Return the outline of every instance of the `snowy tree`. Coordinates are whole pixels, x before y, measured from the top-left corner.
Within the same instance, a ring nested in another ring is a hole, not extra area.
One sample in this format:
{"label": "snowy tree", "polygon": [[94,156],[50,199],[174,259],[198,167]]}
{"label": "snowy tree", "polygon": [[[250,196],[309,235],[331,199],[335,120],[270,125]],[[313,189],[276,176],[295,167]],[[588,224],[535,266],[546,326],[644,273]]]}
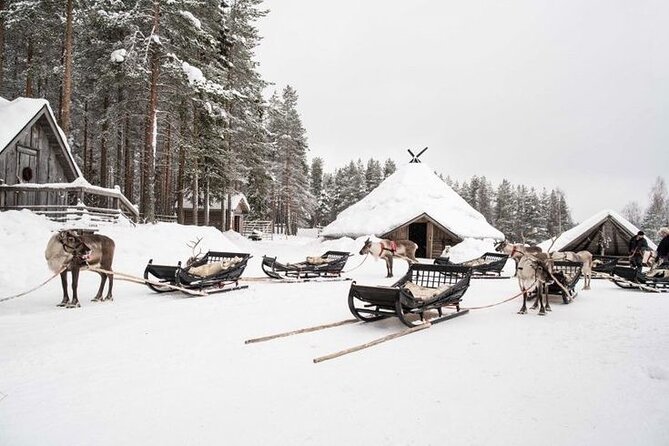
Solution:
{"label": "snowy tree", "polygon": [[392,159],[388,158],[385,162],[383,168],[383,177],[384,179],[391,175],[395,172],[397,168],[395,163]]}
{"label": "snowy tree", "polygon": [[642,227],[643,219],[643,211],[639,202],[635,201],[631,201],[625,205],[621,211],[622,216],[624,217],[633,224],[637,227]]}
{"label": "snowy tree", "polygon": [[274,97],[270,103],[271,110],[269,126],[270,139],[275,155],[275,175],[278,181],[276,214],[278,222],[286,224],[287,234],[294,234],[298,226],[306,224],[315,206],[315,199],[309,191],[309,185],[306,155],[307,148],[306,133],[297,110],[298,94],[291,86],[285,86],[281,98]]}
{"label": "snowy tree", "polygon": [[372,158],[371,157],[368,161],[365,173],[366,181],[366,188],[369,193],[375,188],[382,182],[383,178],[383,174],[380,162]]}
{"label": "snowy tree", "polygon": [[507,236],[507,238],[510,238],[514,232],[515,213],[514,202],[514,194],[512,186],[508,180],[504,179],[499,185],[496,196],[497,196],[494,213],[494,226]]}
{"label": "snowy tree", "polygon": [[650,203],[644,214],[642,225],[648,236],[655,241],[659,243],[659,237],[657,232],[662,226],[667,226],[669,219],[669,210],[667,206],[667,197],[668,197],[666,184],[663,178],[657,177],[653,185],[649,194]]}

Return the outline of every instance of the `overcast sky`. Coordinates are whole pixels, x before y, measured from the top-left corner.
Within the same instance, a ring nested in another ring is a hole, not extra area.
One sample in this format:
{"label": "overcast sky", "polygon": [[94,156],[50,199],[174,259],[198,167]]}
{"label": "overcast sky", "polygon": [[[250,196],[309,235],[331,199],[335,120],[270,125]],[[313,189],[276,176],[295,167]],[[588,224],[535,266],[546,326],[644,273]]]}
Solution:
{"label": "overcast sky", "polygon": [[262,75],[281,89],[288,83],[299,91],[299,108],[308,136],[311,157],[322,156],[329,172],[352,158],[392,158],[401,164],[409,160],[406,149],[430,148],[421,159],[433,168],[460,181],[475,175],[485,175],[496,184],[503,178],[537,187],[563,188],[577,222],[604,208],[621,209],[627,202],[636,199],[645,207],[650,187],[659,174],[669,181],[669,0],[513,0],[509,1],[441,0],[267,0],[264,5],[271,11],[259,24],[263,40],[257,54]]}

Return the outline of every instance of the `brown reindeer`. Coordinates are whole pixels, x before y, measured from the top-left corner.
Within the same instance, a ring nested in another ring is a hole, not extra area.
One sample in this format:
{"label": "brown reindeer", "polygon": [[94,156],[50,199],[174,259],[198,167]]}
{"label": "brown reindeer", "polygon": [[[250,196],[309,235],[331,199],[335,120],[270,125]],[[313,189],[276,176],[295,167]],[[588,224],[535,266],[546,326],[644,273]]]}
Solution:
{"label": "brown reindeer", "polygon": [[394,241],[385,239],[381,239],[377,242],[373,242],[368,238],[360,251],[360,255],[371,254],[376,258],[384,258],[387,269],[387,277],[393,277],[393,258],[396,257],[406,260],[410,263],[419,263],[415,257],[415,253],[419,245],[409,240],[400,240]]}
{"label": "brown reindeer", "polygon": [[583,290],[590,290],[593,262],[593,255],[588,251],[583,250],[575,253],[570,251],[549,253],[553,260],[565,260],[582,263],[582,273],[584,277],[584,285]]}
{"label": "brown reindeer", "polygon": [[547,254],[543,253],[531,254],[521,256],[517,268],[517,276],[520,288],[523,294],[523,304],[518,314],[527,314],[527,299],[530,292],[536,290],[537,296],[532,309],[536,309],[540,303],[539,315],[545,315],[547,311],[551,311],[548,295],[547,284],[551,279],[551,260]]}
{"label": "brown reindeer", "polygon": [[[113,240],[106,236],[72,230],[63,230],[53,235],[47,245],[45,255],[49,268],[55,273],[61,271],[64,267],[66,269],[60,273],[63,292],[63,298],[59,306],[70,308],[80,307],[77,294],[79,271],[86,270],[90,267],[111,270],[115,247]],[[97,294],[92,300],[97,301],[112,300],[113,275],[99,272],[101,281]],[[67,270],[72,273],[72,299],[71,303],[68,295]],[[102,295],[105,283],[109,279],[108,294],[103,298]]]}
{"label": "brown reindeer", "polygon": [[495,246],[495,250],[498,252],[504,253],[514,260],[516,265],[516,271],[514,276],[518,276],[518,271],[519,263],[520,259],[526,254],[530,254],[535,255],[542,252],[541,248],[537,246],[527,246],[523,244],[511,244],[505,240],[500,242]]}

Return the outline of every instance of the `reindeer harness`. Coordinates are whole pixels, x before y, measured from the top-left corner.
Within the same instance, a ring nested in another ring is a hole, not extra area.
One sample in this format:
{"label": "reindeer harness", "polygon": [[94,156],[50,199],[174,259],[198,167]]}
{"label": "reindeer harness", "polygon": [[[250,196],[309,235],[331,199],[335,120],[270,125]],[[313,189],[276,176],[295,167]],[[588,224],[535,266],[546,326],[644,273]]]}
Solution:
{"label": "reindeer harness", "polygon": [[380,255],[383,255],[384,250],[385,251],[389,251],[393,256],[397,250],[397,245],[395,241],[391,240],[390,242],[390,246],[389,248],[385,246],[383,241],[380,242],[381,250]]}

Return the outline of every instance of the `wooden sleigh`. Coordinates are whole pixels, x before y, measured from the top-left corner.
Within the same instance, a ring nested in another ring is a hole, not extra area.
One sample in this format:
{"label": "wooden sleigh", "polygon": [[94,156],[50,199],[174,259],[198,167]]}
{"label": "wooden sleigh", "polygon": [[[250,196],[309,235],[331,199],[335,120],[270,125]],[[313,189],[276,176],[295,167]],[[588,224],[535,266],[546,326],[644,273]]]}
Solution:
{"label": "wooden sleigh", "polygon": [[302,281],[323,279],[324,280],[344,280],[341,275],[348,259],[352,254],[348,252],[334,251],[327,251],[322,255],[317,257],[309,258],[310,261],[305,261],[297,263],[285,263],[278,262],[276,257],[263,256],[262,265],[263,272],[272,279],[291,281]]}
{"label": "wooden sleigh", "polygon": [[[148,287],[154,291],[160,293],[174,291],[173,285],[184,289],[184,293],[189,294],[188,290],[209,294],[231,291],[247,288],[247,285],[239,285],[238,282],[252,255],[244,253],[237,253],[210,251],[187,267],[183,267],[179,261],[176,266],[160,265],[153,264],[153,259],[149,260],[144,272],[144,278]],[[217,262],[228,263],[228,267],[221,270],[210,276],[202,277],[189,271],[207,264],[212,264]],[[160,286],[163,282],[167,286]]]}
{"label": "wooden sleigh", "polygon": [[667,272],[669,265],[665,263],[661,268],[657,269],[652,273],[648,272],[644,273],[630,266],[617,266],[609,278],[613,283],[622,288],[627,289],[635,289],[650,292],[669,292],[669,273]]}
{"label": "wooden sleigh", "polygon": [[[472,268],[456,265],[411,264],[407,273],[399,280],[391,286],[374,286],[358,285],[355,281],[351,285],[348,297],[349,309],[358,320],[369,322],[389,317],[398,317],[402,323],[410,327],[418,326],[427,322],[433,324],[466,314],[469,310],[459,308],[462,297],[469,287],[472,274]],[[416,287],[420,287],[422,291],[429,290],[434,291],[429,295],[420,297],[416,296]],[[455,312],[444,313],[443,308],[454,308]],[[435,312],[438,316],[431,318],[429,313]]]}
{"label": "wooden sleigh", "polygon": [[472,271],[472,278],[501,278],[501,272],[505,265],[509,257],[507,254],[489,252],[478,258],[459,263],[454,263],[450,261],[449,257],[439,257],[434,260],[434,264],[441,265],[456,265],[468,267],[471,267]]}
{"label": "wooden sleigh", "polygon": [[582,275],[582,262],[564,261],[554,261],[553,264],[552,274],[559,283],[559,285],[554,279],[548,286],[548,294],[562,297],[563,303],[568,304],[577,295],[576,286]]}
{"label": "wooden sleigh", "polygon": [[600,277],[605,277],[612,274],[619,262],[620,257],[613,256],[597,255],[593,255],[593,266],[592,268],[593,276]]}

